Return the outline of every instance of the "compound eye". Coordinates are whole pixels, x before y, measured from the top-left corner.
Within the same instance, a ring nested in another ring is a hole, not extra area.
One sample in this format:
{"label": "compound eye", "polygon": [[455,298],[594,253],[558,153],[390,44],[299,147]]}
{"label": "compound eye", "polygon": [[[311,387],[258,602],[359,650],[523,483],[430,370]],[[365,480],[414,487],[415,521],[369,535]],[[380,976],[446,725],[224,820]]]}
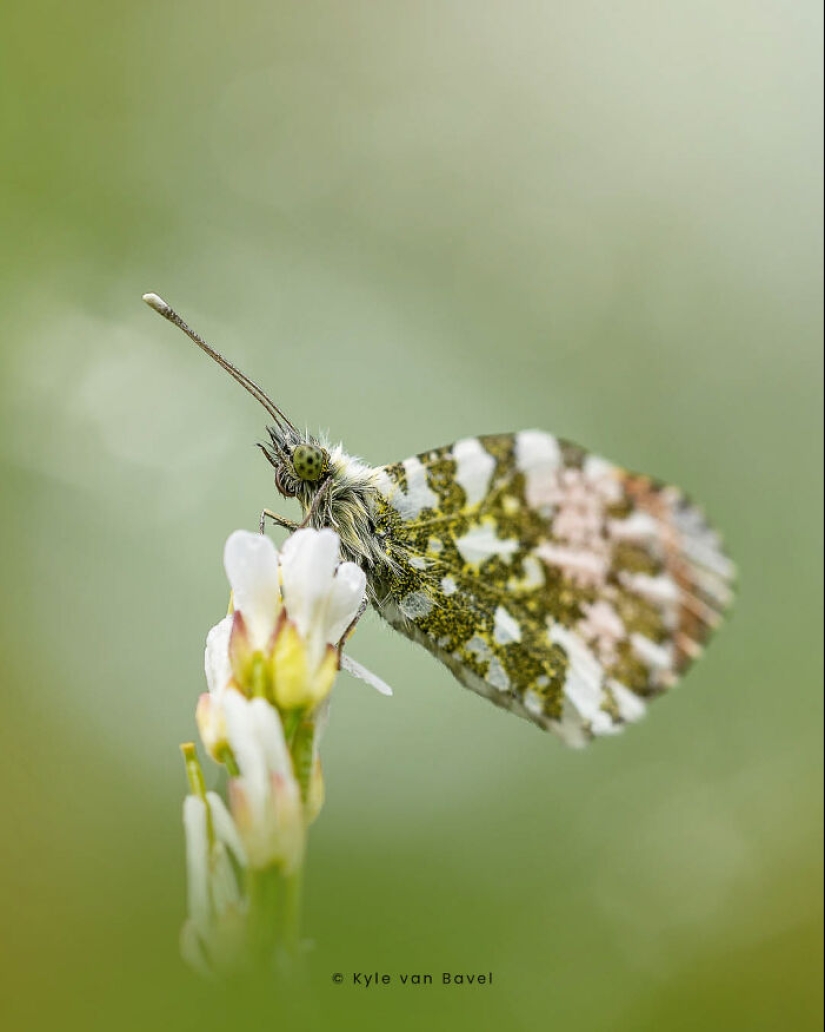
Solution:
{"label": "compound eye", "polygon": [[320,479],[327,467],[328,455],[325,450],[317,446],[306,443],[297,445],[292,454],[292,463],[295,474],[300,480],[312,482]]}

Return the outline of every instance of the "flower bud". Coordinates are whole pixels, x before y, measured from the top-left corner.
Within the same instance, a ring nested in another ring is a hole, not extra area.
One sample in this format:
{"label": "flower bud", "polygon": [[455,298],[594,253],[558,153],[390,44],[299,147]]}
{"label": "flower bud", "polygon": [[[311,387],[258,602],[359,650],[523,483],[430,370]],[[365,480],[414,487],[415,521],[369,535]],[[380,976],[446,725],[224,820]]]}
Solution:
{"label": "flower bud", "polygon": [[245,960],[245,903],[230,855],[234,856],[235,864],[242,867],[246,861],[245,853],[236,828],[222,801],[215,793],[208,792],[202,795],[191,794],[185,799],[183,815],[186,844],[188,903],[188,918],[181,932],[181,950],[185,960],[202,973],[223,973],[239,967]]}
{"label": "flower bud", "polygon": [[[203,693],[199,698],[196,709],[196,721],[202,742],[210,756],[217,761],[221,762],[222,755],[228,746],[228,741],[226,723],[221,704],[218,697],[209,693]],[[235,689],[224,689],[230,691]]]}

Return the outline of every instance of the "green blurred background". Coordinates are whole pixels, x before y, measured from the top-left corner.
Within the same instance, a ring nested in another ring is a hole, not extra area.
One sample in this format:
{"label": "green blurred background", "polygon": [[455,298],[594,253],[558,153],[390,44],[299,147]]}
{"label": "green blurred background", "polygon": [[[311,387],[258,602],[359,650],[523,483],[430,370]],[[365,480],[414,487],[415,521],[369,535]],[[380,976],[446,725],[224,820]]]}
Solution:
{"label": "green blurred background", "polygon": [[[241,390],[139,301],[154,289],[266,388],[296,421],[329,431],[376,465],[475,433],[540,426],[689,489],[723,530],[742,573],[734,616],[685,684],[628,734],[577,754],[463,690],[431,658],[371,619],[357,633],[353,653],[395,685],[392,701],[342,678],[324,748],[329,800],[312,838],[305,930],[313,939],[311,1010],[289,1027],[595,1030],[818,1028],[821,907],[820,422],[821,238],[820,5],[812,2],[354,3],[31,3],[6,5],[2,16],[1,381],[4,828],[0,878],[3,1026],[10,1029],[280,1028],[285,1001],[204,987],[178,961],[177,936],[185,906],[179,741],[193,737],[205,631],[226,611],[223,540],[278,499],[258,451],[263,415]],[[362,989],[330,985],[331,972],[494,972],[491,988]]]}

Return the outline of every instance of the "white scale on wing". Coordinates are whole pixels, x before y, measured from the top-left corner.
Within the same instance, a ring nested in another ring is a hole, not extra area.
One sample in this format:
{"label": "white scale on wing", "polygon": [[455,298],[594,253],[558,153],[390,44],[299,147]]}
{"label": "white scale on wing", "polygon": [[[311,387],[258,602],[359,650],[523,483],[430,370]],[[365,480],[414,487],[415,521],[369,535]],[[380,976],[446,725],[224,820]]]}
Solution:
{"label": "white scale on wing", "polygon": [[419,458],[413,457],[403,461],[407,487],[405,491],[394,481],[384,469],[378,470],[375,479],[376,486],[404,520],[409,521],[417,519],[423,509],[438,507],[438,497],[428,486],[426,469]]}
{"label": "white scale on wing", "polygon": [[[576,711],[581,721],[588,723],[593,734],[608,734],[619,729],[603,706],[606,699],[603,668],[594,654],[575,632],[555,623],[549,627],[548,636],[551,641],[560,645],[567,654],[569,665],[564,687],[566,699]],[[612,681],[610,687],[622,718],[628,721],[639,720],[645,711],[644,703],[624,686]],[[565,725],[571,723],[572,714],[567,713],[567,718],[557,730],[564,736]],[[569,744],[579,744],[576,740]]]}
{"label": "white scale on wing", "polygon": [[562,455],[557,439],[551,435],[538,430],[527,430],[516,433],[515,444],[516,467],[525,477],[525,497],[529,506],[537,511],[552,503],[552,495],[548,498],[548,490],[554,491],[557,470],[562,466]]}
{"label": "white scale on wing", "polygon": [[520,625],[517,621],[503,606],[499,605],[495,610],[494,619],[494,638],[497,643],[502,645],[512,643],[519,643],[522,637]]}
{"label": "white scale on wing", "polygon": [[519,550],[520,546],[519,541],[515,539],[502,539],[497,536],[495,524],[492,520],[485,520],[480,524],[473,527],[455,541],[456,546],[465,562],[472,565],[478,565],[495,556],[499,557],[505,562],[510,563],[513,554]]}
{"label": "white scale on wing", "polygon": [[487,452],[477,438],[469,438],[458,441],[453,447],[451,453],[456,465],[455,480],[465,492],[467,506],[475,506],[484,500],[488,493],[496,462],[492,455]]}

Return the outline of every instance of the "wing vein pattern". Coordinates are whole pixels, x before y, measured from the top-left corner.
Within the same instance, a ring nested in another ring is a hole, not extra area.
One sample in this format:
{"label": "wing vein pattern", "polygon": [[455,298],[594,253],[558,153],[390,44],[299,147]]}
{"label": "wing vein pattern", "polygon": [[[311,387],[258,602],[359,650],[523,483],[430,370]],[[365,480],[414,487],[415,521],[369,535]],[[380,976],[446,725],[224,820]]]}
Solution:
{"label": "wing vein pattern", "polygon": [[680,490],[629,472],[539,430],[470,438],[375,471],[377,534],[385,541],[393,571],[378,588],[378,610],[395,628],[431,650],[467,687],[560,736],[570,745],[583,745],[593,736],[613,733],[644,714],[647,701],[672,687],[699,653],[730,601],[734,567],[723,552],[719,536]]}

